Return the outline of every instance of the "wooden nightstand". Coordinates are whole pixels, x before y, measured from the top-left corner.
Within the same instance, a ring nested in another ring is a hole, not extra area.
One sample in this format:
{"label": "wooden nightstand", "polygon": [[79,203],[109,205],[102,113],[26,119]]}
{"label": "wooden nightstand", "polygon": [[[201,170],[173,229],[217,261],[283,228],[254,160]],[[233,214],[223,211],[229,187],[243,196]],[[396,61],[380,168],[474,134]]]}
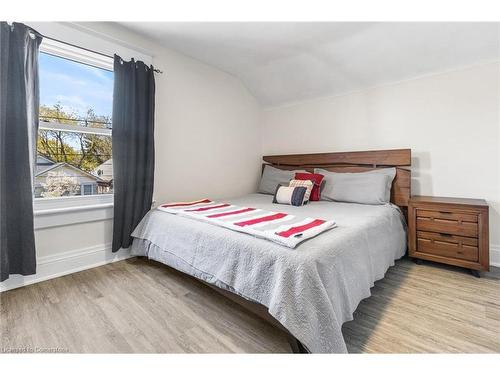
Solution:
{"label": "wooden nightstand", "polygon": [[409,256],[416,259],[421,259],[439,262],[469,268],[474,276],[479,277],[479,270],[489,271],[489,229],[488,225],[489,216],[488,205],[484,200],[478,199],[452,198],[424,196],[414,196],[410,198],[408,209],[409,235]]}

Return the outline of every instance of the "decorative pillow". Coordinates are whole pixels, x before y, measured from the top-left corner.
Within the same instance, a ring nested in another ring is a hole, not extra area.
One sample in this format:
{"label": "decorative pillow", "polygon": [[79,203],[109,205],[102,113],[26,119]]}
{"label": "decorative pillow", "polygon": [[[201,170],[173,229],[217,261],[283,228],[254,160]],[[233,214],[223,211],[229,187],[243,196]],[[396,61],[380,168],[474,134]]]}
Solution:
{"label": "decorative pillow", "polygon": [[286,170],[282,170],[273,167],[269,165],[265,165],[264,170],[262,174],[258,191],[260,193],[274,195],[277,185],[280,184],[288,186],[290,180],[293,179],[296,172],[306,172],[302,170],[291,170],[293,171]]}
{"label": "decorative pillow", "polygon": [[312,173],[305,173],[297,172],[299,173],[295,173],[295,179],[298,180],[308,180],[312,181],[314,185],[311,192],[310,197],[310,201],[318,201],[320,200],[320,196],[321,184],[323,180],[324,176],[322,174]]}
{"label": "decorative pillow", "polygon": [[293,205],[294,206],[302,206],[304,202],[304,196],[306,192],[307,188],[303,186],[293,187],[288,186],[278,185],[273,199],[273,203]]}
{"label": "decorative pillow", "polygon": [[[340,196],[345,198],[346,196],[342,190],[346,183],[353,186],[352,196],[346,195],[350,200],[355,199],[355,203],[376,204],[384,204],[390,202],[391,187],[396,174],[396,168],[379,168],[368,172],[352,173],[346,173],[332,172],[321,169],[315,169],[315,173],[320,173],[324,175],[325,186],[322,191],[322,197],[327,200],[339,200],[339,195],[336,194],[340,192]],[[355,186],[356,184],[361,185],[370,184],[373,183],[373,189],[364,199],[353,198],[355,194],[359,194],[359,189],[367,189],[367,186]],[[387,176],[385,180],[378,177],[373,177],[373,181],[369,177],[378,175]],[[380,186],[376,184],[384,180],[386,185]],[[335,187],[339,182],[343,185]],[[346,189],[351,189],[351,186],[347,186]]]}
{"label": "decorative pillow", "polygon": [[306,187],[306,192],[304,196],[304,204],[308,202],[310,198],[311,192],[314,186],[314,183],[310,180],[296,180],[294,179],[290,181],[289,186],[292,187],[296,187],[301,186]]}

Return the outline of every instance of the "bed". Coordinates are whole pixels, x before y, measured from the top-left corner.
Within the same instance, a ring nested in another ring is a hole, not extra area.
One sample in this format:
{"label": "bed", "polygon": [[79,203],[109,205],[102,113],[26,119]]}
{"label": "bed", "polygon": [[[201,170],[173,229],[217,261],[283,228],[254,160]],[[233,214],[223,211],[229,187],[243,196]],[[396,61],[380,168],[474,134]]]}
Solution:
{"label": "bed", "polygon": [[[301,243],[294,250],[266,240],[187,218],[169,214],[158,210],[152,210],[144,218],[133,233],[132,253],[158,261],[205,282],[288,332],[294,351],[318,353],[346,353],[347,349],[341,331],[342,323],[353,319],[353,313],[361,300],[370,296],[370,289],[406,251],[407,239],[404,215],[409,196],[411,154],[409,149],[341,153],[265,156],[264,161],[281,169],[302,169],[311,170],[316,167],[334,171],[360,172],[388,166],[396,167],[396,174],[391,191],[391,204],[375,205],[321,201],[299,207],[280,205],[279,210],[285,213],[336,220],[337,227]],[[250,194],[243,197],[224,201],[240,206],[276,210],[270,195]]]}

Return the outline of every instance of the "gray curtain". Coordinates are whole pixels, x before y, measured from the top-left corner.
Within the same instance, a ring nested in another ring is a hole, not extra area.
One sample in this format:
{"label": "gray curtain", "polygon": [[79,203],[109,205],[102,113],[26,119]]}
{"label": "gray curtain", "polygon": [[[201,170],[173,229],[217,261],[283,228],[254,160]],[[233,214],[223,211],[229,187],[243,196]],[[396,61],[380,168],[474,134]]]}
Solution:
{"label": "gray curtain", "polygon": [[38,70],[38,52],[42,37],[27,26],[16,22],[11,25],[0,21],[0,281],[4,281],[12,274],[30,275],[36,273],[36,260],[33,219],[33,170],[35,161],[39,103]]}
{"label": "gray curtain", "polygon": [[154,122],[155,92],[154,71],[152,66],[148,67],[142,62],[124,62],[120,57],[115,55],[114,64],[113,123],[112,138],[113,148],[114,219],[112,251],[116,252],[121,248],[128,248],[132,242],[131,233],[151,207],[152,201],[154,174]]}

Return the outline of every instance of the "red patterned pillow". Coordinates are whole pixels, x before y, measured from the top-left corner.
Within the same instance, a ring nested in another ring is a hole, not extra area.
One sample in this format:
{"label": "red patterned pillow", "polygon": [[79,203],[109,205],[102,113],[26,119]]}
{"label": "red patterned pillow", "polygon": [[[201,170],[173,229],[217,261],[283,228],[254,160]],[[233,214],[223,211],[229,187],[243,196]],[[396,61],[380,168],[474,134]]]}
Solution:
{"label": "red patterned pillow", "polygon": [[309,180],[313,182],[314,184],[313,188],[310,195],[310,201],[319,201],[320,199],[320,191],[321,183],[324,177],[324,175],[311,173],[296,173],[295,175],[295,179],[298,180]]}

